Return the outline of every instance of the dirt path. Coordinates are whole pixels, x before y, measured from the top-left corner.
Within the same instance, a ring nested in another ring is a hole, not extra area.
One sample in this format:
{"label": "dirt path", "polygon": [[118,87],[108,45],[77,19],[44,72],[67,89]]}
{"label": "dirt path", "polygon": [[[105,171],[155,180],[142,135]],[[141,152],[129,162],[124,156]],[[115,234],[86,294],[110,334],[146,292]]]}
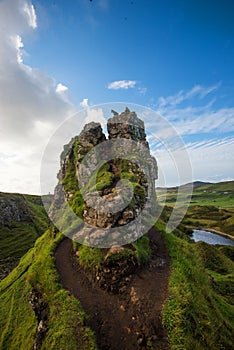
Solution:
{"label": "dirt path", "polygon": [[59,245],[55,255],[57,268],[61,278],[62,285],[74,295],[81,303],[84,310],[89,316],[89,325],[95,333],[98,346],[100,350],[127,350],[150,349],[168,349],[167,335],[161,324],[161,314],[162,306],[167,296],[168,289],[169,267],[169,258],[161,234],[152,228],[149,233],[152,252],[152,259],[148,267],[139,269],[134,275],[128,285],[125,293],[120,295],[113,295],[101,289],[87,277],[87,275],[83,269],[78,263],[72,248],[72,241],[66,237]]}

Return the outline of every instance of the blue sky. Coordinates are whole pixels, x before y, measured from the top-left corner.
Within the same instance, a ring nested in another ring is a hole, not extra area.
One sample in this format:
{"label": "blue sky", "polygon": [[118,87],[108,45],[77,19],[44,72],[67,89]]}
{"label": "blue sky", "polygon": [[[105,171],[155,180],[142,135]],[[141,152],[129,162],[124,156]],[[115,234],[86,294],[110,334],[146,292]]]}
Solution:
{"label": "blue sky", "polygon": [[[143,105],[156,111],[172,124],[186,144],[193,165],[194,180],[222,181],[233,178],[234,64],[234,1],[136,0],[78,0],[74,1],[10,0],[1,0],[0,5],[0,45],[0,116],[1,120],[0,131],[1,138],[0,163],[2,170],[0,190],[33,193],[38,193],[39,184],[40,162],[45,147],[53,132],[68,116],[72,115],[82,108],[104,103],[121,101]],[[166,154],[155,151],[163,171],[170,171],[165,159]],[[168,180],[167,185],[174,185],[173,177]]]}
{"label": "blue sky", "polygon": [[[160,96],[174,95],[180,90],[190,90],[194,85],[211,86],[221,82],[223,91],[219,91],[219,106],[233,106],[233,99],[234,67],[233,63],[234,53],[233,42],[234,28],[233,21],[234,5],[233,1],[150,1],[134,0],[130,1],[110,0],[77,0],[68,4],[66,1],[43,1],[35,2],[35,8],[38,13],[38,28],[36,38],[25,40],[29,55],[24,58],[25,62],[33,66],[39,67],[69,87],[72,101],[76,104],[82,99],[88,97],[95,104],[123,99],[142,104],[154,104]],[[117,80],[136,80],[136,88],[123,91],[106,90],[108,83]]]}

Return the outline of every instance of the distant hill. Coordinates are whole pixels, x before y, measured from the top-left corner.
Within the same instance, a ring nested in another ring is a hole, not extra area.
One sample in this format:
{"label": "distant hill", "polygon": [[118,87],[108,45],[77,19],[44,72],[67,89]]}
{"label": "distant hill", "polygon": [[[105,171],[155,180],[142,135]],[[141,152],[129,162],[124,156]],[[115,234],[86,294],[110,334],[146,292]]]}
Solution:
{"label": "distant hill", "polygon": [[221,192],[225,191],[230,192],[228,191],[233,192],[234,190],[234,181],[226,181],[224,182],[212,183],[208,183],[201,186],[200,190],[214,191]]}
{"label": "distant hill", "polygon": [[178,187],[168,188],[156,188],[159,203],[164,203],[166,198],[166,205],[172,208],[178,199],[183,202],[183,200],[190,200],[190,205],[183,221],[185,225],[196,227],[203,227],[215,229],[231,235],[234,235],[234,181],[229,181],[217,183],[206,183],[199,181],[192,183],[194,184],[192,196],[188,198],[188,194],[186,191],[187,184],[180,187],[184,190],[178,197]]}
{"label": "distant hill", "polygon": [[189,183],[179,186],[169,187],[156,187],[156,190],[165,191],[165,190],[170,191],[177,191],[179,187],[182,189],[185,189],[191,186],[192,184],[194,190],[199,188],[201,190],[206,190],[206,189],[211,191],[214,190],[221,191],[225,191],[234,190],[234,181],[229,181],[214,183],[199,181],[194,181],[196,182]]}
{"label": "distant hill", "polygon": [[[193,188],[195,189],[203,186],[209,185],[212,183],[208,182],[196,181],[191,184],[193,184]],[[185,187],[189,185],[187,184],[186,184],[181,187]]]}
{"label": "distant hill", "polygon": [[166,187],[156,187],[156,190],[164,190],[177,191],[179,187],[182,188],[191,187],[192,184],[193,188],[193,189],[203,186],[211,184],[212,183],[207,182],[197,181],[194,182],[185,184],[180,186]]}

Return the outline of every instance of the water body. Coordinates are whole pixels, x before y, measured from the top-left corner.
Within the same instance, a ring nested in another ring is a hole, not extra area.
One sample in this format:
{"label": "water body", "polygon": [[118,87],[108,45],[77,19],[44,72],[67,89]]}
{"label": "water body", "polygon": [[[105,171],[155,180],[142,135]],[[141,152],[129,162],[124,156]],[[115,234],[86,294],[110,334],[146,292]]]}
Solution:
{"label": "water body", "polygon": [[234,240],[227,238],[218,234],[207,231],[201,230],[193,230],[193,235],[192,233],[191,239],[195,241],[195,242],[202,241],[212,245],[217,245],[215,244],[223,245],[234,246]]}

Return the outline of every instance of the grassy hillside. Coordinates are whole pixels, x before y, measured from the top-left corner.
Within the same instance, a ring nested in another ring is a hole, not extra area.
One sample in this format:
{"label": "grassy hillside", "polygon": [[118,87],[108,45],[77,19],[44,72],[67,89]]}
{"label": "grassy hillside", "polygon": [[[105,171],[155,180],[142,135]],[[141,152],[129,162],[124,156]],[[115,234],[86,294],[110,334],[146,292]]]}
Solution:
{"label": "grassy hillside", "polygon": [[[213,184],[206,184],[194,188],[189,208],[183,222],[188,226],[198,227],[198,226],[215,229],[229,234],[234,235],[234,181],[230,181]],[[176,200],[179,200],[182,204],[188,194],[185,187],[184,193],[177,199],[177,188],[167,189],[167,193],[164,189],[158,189],[157,194],[159,202],[162,202],[166,197],[166,205],[169,207],[173,207]]]}
{"label": "grassy hillside", "polygon": [[[183,224],[173,233],[165,233],[165,223],[170,207],[162,212],[162,216],[156,224],[157,229],[163,232],[171,258],[171,273],[169,285],[169,295],[163,309],[163,322],[168,331],[171,348],[181,350],[193,349],[206,350],[232,349],[232,335],[234,331],[234,306],[233,302],[234,286],[234,247],[210,246],[202,242],[196,243],[190,241],[184,232],[186,228]],[[97,349],[92,331],[87,326],[87,317],[82,310],[80,303],[68,292],[63,289],[59,281],[59,277],[55,266],[54,253],[57,245],[63,237],[60,233],[54,238],[54,230],[52,227],[36,240],[35,246],[28,251],[21,259],[20,263],[0,284],[0,328],[2,332],[0,336],[0,350],[16,350],[32,349],[36,340],[41,342],[41,350],[53,349],[70,350],[76,349],[83,350]],[[82,247],[80,258],[90,265],[97,254],[92,256]],[[33,310],[30,304],[32,293],[37,296],[37,303]],[[38,330],[38,323],[42,320],[44,329],[41,334]],[[197,206],[203,208],[203,215],[205,206]],[[197,207],[192,205],[189,209]],[[196,188],[202,193],[202,189]],[[213,207],[221,211],[221,208]]]}
{"label": "grassy hillside", "polygon": [[[234,317],[233,292],[234,286],[233,263],[234,247],[215,247],[202,243],[190,243],[172,234],[164,233],[171,258],[171,271],[169,296],[163,311],[164,324],[169,332],[169,337],[172,349],[230,349],[232,344],[231,335],[234,329],[233,321]],[[38,321],[29,303],[30,291],[37,291],[46,306],[47,318],[47,331],[41,349],[60,349],[71,350],[76,349],[85,350],[97,349],[92,332],[86,325],[86,317],[78,301],[66,291],[61,288],[58,275],[54,265],[54,249],[63,236],[58,235],[56,239],[52,239],[51,231],[47,231],[44,235],[38,239],[35,245],[22,259],[18,267],[6,278],[0,284],[0,326],[2,333],[0,340],[0,348],[4,350],[15,349],[29,349],[33,347],[38,325]],[[163,230],[164,223],[159,220],[157,229]]]}
{"label": "grassy hillside", "polygon": [[[37,333],[38,321],[29,302],[31,292],[37,293],[40,302],[39,305],[44,305],[43,309],[46,326],[46,336],[41,345],[42,350],[52,349],[71,350],[77,349],[82,350],[91,350],[96,348],[92,332],[86,326],[86,317],[78,301],[62,288],[59,282],[59,278],[54,263],[54,250],[57,244],[62,237],[60,234],[55,240],[51,238],[51,233],[48,229],[37,241],[34,248],[24,255],[16,269],[0,283],[0,327],[1,331],[0,342],[0,350],[17,350],[32,349],[35,339]],[[43,313],[37,310],[37,315]]]}
{"label": "grassy hillside", "polygon": [[0,224],[0,259],[8,257],[21,257],[28,249],[32,247],[36,239],[45,231],[48,226],[48,217],[39,196],[5,193],[0,193],[0,201],[4,202],[6,206],[15,205],[14,209],[16,208],[20,212],[16,221],[14,216],[12,221],[11,219],[3,225]]}
{"label": "grassy hillside", "polygon": [[[163,232],[165,237],[171,258],[171,272],[169,290],[169,296],[163,310],[163,322],[169,333],[169,338],[172,349],[196,349],[200,350],[211,349],[209,350],[232,349],[232,337],[234,330],[234,306],[233,302],[234,290],[234,247],[222,247],[210,246],[204,242],[194,243],[189,242],[172,234]],[[157,224],[162,231],[164,224],[160,222]]]}
{"label": "grassy hillside", "polygon": [[0,215],[1,219],[0,224],[0,277],[4,277],[18,262],[21,257],[33,246],[37,238],[45,231],[48,226],[48,217],[42,204],[40,196],[6,193],[0,193]]}

